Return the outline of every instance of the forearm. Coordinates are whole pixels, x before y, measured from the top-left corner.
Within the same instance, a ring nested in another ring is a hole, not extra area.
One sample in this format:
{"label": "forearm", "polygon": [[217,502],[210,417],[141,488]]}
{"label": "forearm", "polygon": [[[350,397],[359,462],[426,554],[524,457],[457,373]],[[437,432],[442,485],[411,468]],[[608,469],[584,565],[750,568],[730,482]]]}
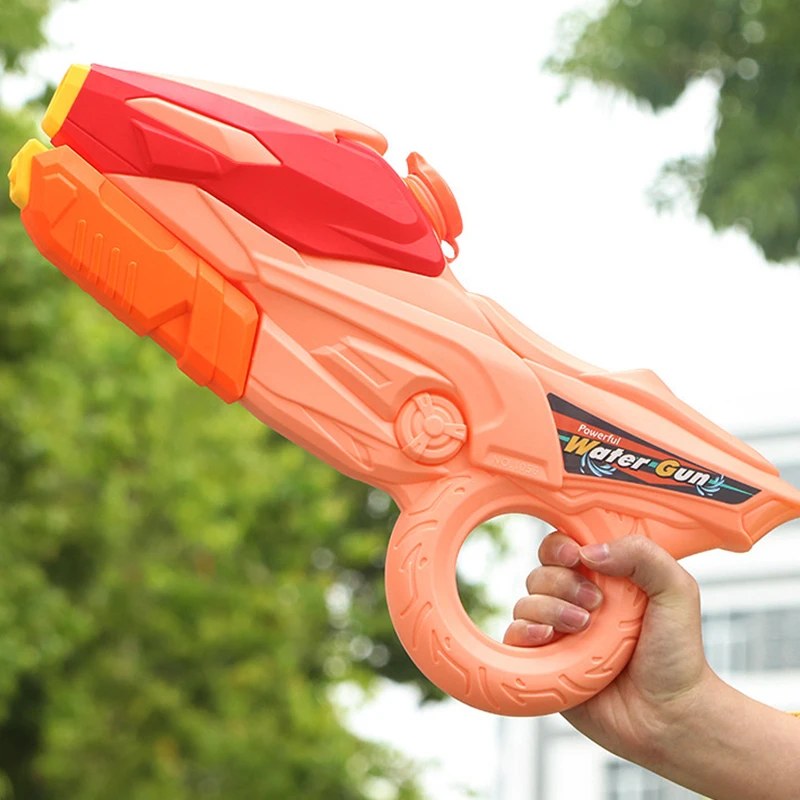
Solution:
{"label": "forearm", "polygon": [[712,800],[757,800],[764,797],[773,800],[796,800],[800,795],[800,720],[749,698],[719,680],[714,680],[705,696],[699,698],[693,710],[674,729],[667,742],[642,765]]}

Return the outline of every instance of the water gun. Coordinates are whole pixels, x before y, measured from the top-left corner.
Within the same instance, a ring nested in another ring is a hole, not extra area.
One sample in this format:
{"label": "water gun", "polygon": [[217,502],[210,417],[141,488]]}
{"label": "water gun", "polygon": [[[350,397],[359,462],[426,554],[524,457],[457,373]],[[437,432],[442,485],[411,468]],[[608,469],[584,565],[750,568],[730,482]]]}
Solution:
{"label": "water gun", "polygon": [[537,336],[489,298],[465,291],[450,269],[463,224],[455,198],[442,177],[417,153],[410,154],[403,178],[384,159],[387,139],[365,125],[320,108],[244,89],[103,67],[74,65],[64,76],[41,124],[53,147],[32,139],[15,155],[8,178],[27,233],[43,256],[140,336],[148,335],[173,356],[182,372],[229,403],[239,402],[264,423],[342,472],[389,493],[401,511],[388,544],[385,569],[388,608],[398,637],[419,669],[445,692],[471,706],[502,715],[529,716],[565,711],[597,694],[621,672],[635,648],[647,599],[631,582],[588,573],[606,597],[587,629],[538,648],[509,647],[480,632],[462,607],[456,585],[456,559],[467,534],[489,518],[511,511],[534,515],[585,545],[637,534],[649,537],[678,558],[713,548],[744,552],[769,531],[800,514],[800,496],[760,454],[695,412],[648,369],[611,373],[571,357]]}

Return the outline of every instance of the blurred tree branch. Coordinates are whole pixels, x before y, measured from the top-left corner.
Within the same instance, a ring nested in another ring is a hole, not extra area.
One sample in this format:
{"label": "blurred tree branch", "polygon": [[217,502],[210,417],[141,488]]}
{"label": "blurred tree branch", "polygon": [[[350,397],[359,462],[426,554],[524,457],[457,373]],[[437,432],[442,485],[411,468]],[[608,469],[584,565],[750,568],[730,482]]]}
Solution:
{"label": "blurred tree branch", "polygon": [[597,18],[584,13],[573,13],[561,21],[560,42],[545,68],[566,78],[565,97],[575,81],[585,80],[635,98],[656,111],[674,105],[692,81],[706,77],[718,85],[717,123],[712,151],[701,158],[677,158],[665,166],[650,195],[659,208],[670,207],[679,197],[692,197],[698,213],[708,219],[717,231],[737,227],[744,230],[770,261],[797,260],[800,237],[800,163],[797,156],[800,131],[800,15],[789,0],[611,0]]}

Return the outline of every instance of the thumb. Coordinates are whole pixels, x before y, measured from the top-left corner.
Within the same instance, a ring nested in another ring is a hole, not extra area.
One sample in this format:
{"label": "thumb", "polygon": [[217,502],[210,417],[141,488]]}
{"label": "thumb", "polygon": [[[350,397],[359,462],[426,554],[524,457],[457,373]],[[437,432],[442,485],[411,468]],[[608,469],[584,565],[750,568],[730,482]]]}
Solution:
{"label": "thumb", "polygon": [[699,588],[691,575],[664,549],[646,537],[634,535],[604,544],[595,544],[579,548],[580,561],[593,571],[612,577],[627,578],[639,587],[649,598],[640,636],[630,662],[621,677],[623,683],[620,691],[606,695],[606,712],[598,712],[598,704],[590,702],[565,713],[566,718],[577,728],[592,738],[607,737],[609,730],[621,737],[623,730],[655,730],[654,724],[670,729],[674,723],[653,722],[672,719],[667,712],[672,708],[680,716],[687,706],[671,703],[683,697],[694,697],[691,690],[701,685],[704,676],[709,672],[702,645]]}
{"label": "thumb", "polygon": [[589,545],[581,548],[579,553],[581,562],[594,571],[608,576],[628,578],[643,590],[651,602],[657,605],[673,605],[677,602],[694,603],[698,591],[696,583],[690,574],[664,549],[646,537],[633,535],[609,543]]}

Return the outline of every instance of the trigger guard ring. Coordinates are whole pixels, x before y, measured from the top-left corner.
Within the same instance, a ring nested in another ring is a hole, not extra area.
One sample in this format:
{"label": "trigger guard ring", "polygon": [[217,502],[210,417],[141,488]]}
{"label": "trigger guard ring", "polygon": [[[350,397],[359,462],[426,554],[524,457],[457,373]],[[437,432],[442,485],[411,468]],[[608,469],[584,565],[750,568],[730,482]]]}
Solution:
{"label": "trigger guard ring", "polygon": [[506,480],[485,472],[442,478],[417,499],[416,508],[403,510],[390,539],[385,566],[387,600],[392,621],[404,648],[421,671],[443,691],[462,702],[491,713],[512,716],[535,716],[565,711],[587,700],[610,684],[628,663],[637,641],[647,598],[631,582],[592,573],[592,578],[603,591],[604,602],[584,631],[536,648],[523,648],[499,643],[480,630],[465,612],[456,586],[456,564],[460,548],[471,531],[485,521],[500,514],[520,512],[536,516],[584,544],[606,541],[624,536],[636,520],[595,508],[571,517]]}

